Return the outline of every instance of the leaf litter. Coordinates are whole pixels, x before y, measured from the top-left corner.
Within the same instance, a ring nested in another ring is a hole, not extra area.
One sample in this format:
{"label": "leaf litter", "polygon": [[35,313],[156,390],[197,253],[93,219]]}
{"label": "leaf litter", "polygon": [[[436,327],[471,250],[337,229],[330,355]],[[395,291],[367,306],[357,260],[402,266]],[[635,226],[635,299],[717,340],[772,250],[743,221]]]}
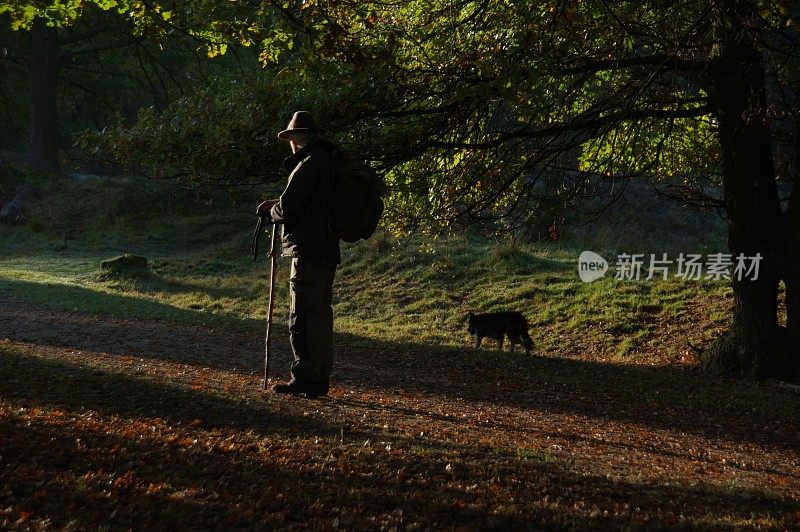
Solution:
{"label": "leaf litter", "polygon": [[[777,388],[706,377],[689,364],[650,366],[608,363],[574,353],[564,357],[522,357],[397,343],[353,347],[349,338],[338,338],[331,396],[317,400],[276,396],[260,390],[261,338],[246,332],[215,331],[158,320],[145,320],[55,311],[24,303],[0,303],[0,525],[5,528],[251,527],[337,529],[503,528],[756,527],[787,529],[800,527],[800,436],[797,397]],[[275,380],[287,377],[289,354],[279,331],[276,342]]]}

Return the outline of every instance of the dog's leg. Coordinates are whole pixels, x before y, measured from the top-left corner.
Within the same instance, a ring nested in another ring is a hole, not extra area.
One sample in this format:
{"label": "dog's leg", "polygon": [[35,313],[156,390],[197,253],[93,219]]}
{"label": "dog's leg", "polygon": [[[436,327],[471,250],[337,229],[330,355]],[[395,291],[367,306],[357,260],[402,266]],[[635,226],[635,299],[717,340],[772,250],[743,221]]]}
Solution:
{"label": "dog's leg", "polygon": [[474,349],[477,350],[479,349],[483,338],[477,334],[473,335],[474,341]]}
{"label": "dog's leg", "polygon": [[525,332],[523,337],[522,338],[522,342],[525,349],[525,351],[526,355],[530,355],[533,345],[533,344],[532,340],[530,336],[527,332]]}
{"label": "dog's leg", "polygon": [[515,333],[511,334],[511,333],[508,335],[511,346],[510,347],[510,352],[513,353],[515,352],[515,349],[518,344],[521,344],[520,335]]}
{"label": "dog's leg", "polygon": [[497,340],[498,344],[498,350],[502,351],[503,349],[504,341],[504,337],[502,336]]}

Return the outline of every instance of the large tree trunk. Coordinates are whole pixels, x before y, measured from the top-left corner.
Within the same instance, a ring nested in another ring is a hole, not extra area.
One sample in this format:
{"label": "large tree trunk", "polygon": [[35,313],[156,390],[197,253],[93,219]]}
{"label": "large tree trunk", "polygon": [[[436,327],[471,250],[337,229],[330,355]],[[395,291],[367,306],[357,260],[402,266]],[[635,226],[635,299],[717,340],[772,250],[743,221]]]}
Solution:
{"label": "large tree trunk", "polygon": [[[788,233],[788,242],[784,278],[786,289],[786,306],[787,318],[786,323],[787,335],[789,372],[796,378],[800,373],[800,174],[797,170],[798,166],[797,155],[800,151],[800,133],[797,121],[793,119],[791,126],[793,137],[794,158],[789,176],[792,180],[792,188],[785,215]],[[798,96],[794,91],[787,96],[793,100],[788,103],[796,105]],[[794,70],[794,80],[800,79],[800,71]],[[795,61],[793,66],[796,70],[799,65]]]}
{"label": "large tree trunk", "polygon": [[37,18],[33,23],[30,33],[31,46],[28,64],[30,87],[30,115],[28,160],[32,170],[36,172],[50,172],[55,173],[60,171],[58,152],[59,142],[57,102],[57,80],[60,67],[60,52],[56,28],[46,26],[42,18]]}
{"label": "large tree trunk", "polygon": [[797,109],[800,98],[800,58],[797,54],[797,40],[800,35],[795,29],[800,21],[800,7],[796,6],[791,15],[794,22],[768,36],[765,58],[767,62],[767,107],[776,107],[778,111],[770,122],[774,157],[783,186],[781,192],[784,197],[790,189],[784,216],[788,231],[786,257],[783,277],[786,285],[786,322],[788,353],[788,371],[791,376],[800,376],[800,164],[797,157],[800,152],[800,133],[797,116],[789,110]]}
{"label": "large tree trunk", "polygon": [[742,31],[738,38],[724,44],[721,52],[715,89],[721,149],[726,211],[729,229],[729,249],[735,261],[739,254],[749,257],[762,256],[758,279],[732,277],[734,302],[733,321],[729,329],[703,353],[703,364],[706,369],[719,374],[761,378],[786,375],[788,371],[786,332],[778,323],[778,286],[783,274],[786,233],[779,202],[769,131],[764,119],[764,71],[761,55]]}
{"label": "large tree trunk", "polygon": [[786,287],[786,303],[787,319],[786,323],[787,337],[787,372],[790,376],[797,377],[800,372],[800,193],[798,189],[797,176],[795,182],[786,215],[790,236],[788,241],[787,258],[784,278]]}

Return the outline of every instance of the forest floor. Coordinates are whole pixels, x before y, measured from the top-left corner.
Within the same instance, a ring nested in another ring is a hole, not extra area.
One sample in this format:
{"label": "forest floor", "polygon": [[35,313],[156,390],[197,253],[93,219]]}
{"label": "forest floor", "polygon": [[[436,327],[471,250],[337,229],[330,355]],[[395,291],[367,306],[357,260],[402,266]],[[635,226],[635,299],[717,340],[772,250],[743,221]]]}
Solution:
{"label": "forest floor", "polygon": [[[389,528],[526,528],[729,527],[752,526],[790,529],[800,526],[800,438],[797,397],[775,387],[710,379],[690,367],[637,367],[550,356],[518,356],[408,344],[385,344],[338,334],[331,396],[315,400],[277,396],[260,390],[260,337],[248,333],[181,324],[162,319],[127,318],[51,309],[2,297],[0,307],[0,521],[3,527],[209,528],[214,527]],[[288,363],[284,328],[276,332],[275,379],[286,378]]]}
{"label": "forest floor", "polygon": [[[261,390],[266,272],[264,259],[254,265],[247,254],[251,210],[217,209],[209,198],[173,198],[149,183],[97,180],[64,183],[33,207],[28,227],[0,227],[0,528],[172,528],[455,529],[800,528],[800,397],[773,382],[757,383],[703,375],[689,342],[703,347],[729,323],[731,300],[727,283],[665,281],[580,283],[574,271],[579,248],[492,243],[468,237],[398,242],[382,236],[346,249],[335,287],[335,359],[330,396],[318,400],[278,396]],[[518,309],[528,317],[535,352],[529,356],[469,347],[464,320],[467,311]],[[286,325],[286,263],[281,262],[271,382],[288,378],[289,355]],[[129,250],[151,259],[147,273],[115,276],[99,269],[100,260]]]}

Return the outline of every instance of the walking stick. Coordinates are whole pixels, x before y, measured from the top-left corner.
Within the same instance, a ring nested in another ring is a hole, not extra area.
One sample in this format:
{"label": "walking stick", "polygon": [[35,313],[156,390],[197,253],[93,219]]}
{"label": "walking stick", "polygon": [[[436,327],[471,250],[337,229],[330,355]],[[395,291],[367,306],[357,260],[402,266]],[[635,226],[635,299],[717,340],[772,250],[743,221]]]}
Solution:
{"label": "walking stick", "polygon": [[266,327],[265,348],[264,377],[263,386],[266,391],[268,387],[269,361],[270,343],[271,330],[275,293],[275,281],[277,270],[277,245],[279,233],[277,224],[273,224],[271,242],[269,254],[271,263],[270,272],[270,284],[268,306],[267,329]]}

